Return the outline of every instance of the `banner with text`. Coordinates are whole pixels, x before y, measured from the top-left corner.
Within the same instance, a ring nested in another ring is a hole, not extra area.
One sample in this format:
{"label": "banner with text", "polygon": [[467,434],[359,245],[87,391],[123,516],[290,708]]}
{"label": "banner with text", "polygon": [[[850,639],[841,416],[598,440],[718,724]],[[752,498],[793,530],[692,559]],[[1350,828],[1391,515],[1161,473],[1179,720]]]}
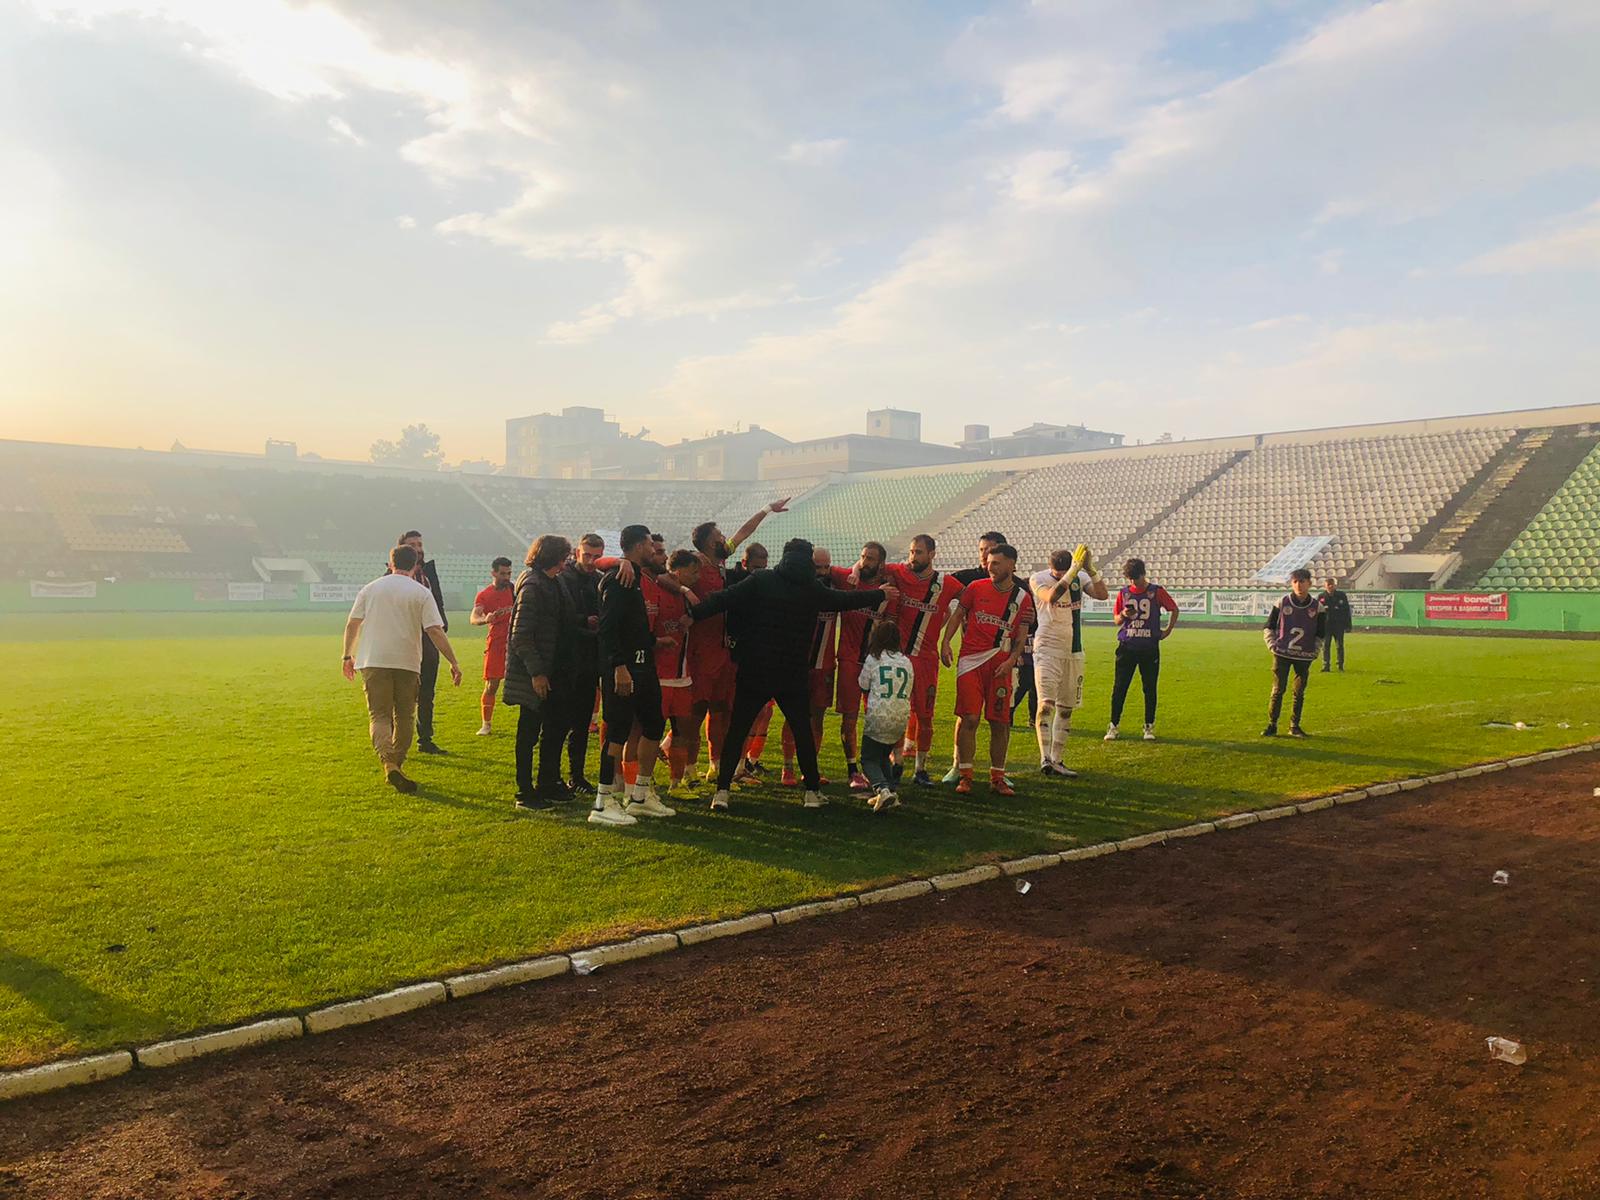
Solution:
{"label": "banner with text", "polygon": [[97,594],[97,583],[93,581],[66,583],[47,581],[30,581],[29,588],[30,597],[36,599],[83,599],[94,598]]}
{"label": "banner with text", "polygon": [[1427,620],[1493,620],[1504,621],[1509,619],[1509,598],[1507,593],[1480,594],[1476,593],[1428,593],[1425,598],[1424,615]]}
{"label": "banner with text", "polygon": [[227,599],[231,602],[259,602],[265,600],[265,584],[258,582],[253,583],[245,582],[229,582],[227,588]]}
{"label": "banner with text", "polygon": [[1281,597],[1281,593],[1274,592],[1218,591],[1211,593],[1211,614],[1221,616],[1265,616],[1270,612],[1273,605]]}
{"label": "banner with text", "polygon": [[309,602],[314,603],[353,603],[362,585],[343,583],[311,583],[309,587]]}
{"label": "banner with text", "polygon": [[1351,608],[1352,618],[1381,618],[1390,619],[1394,618],[1395,596],[1393,592],[1346,592]]}

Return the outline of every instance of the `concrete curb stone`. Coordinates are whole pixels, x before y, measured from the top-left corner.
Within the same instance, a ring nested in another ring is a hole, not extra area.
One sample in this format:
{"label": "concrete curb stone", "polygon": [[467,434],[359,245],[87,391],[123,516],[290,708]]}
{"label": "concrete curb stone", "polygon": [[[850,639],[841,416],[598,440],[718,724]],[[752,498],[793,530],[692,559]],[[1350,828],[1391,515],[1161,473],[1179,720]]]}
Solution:
{"label": "concrete curb stone", "polygon": [[1214,823],[1218,830],[1230,830],[1244,827],[1258,823],[1259,819],[1255,812],[1245,812],[1217,819]]}
{"label": "concrete curb stone", "polygon": [[935,889],[942,892],[1000,878],[1003,874],[997,864],[983,864],[964,871],[932,876],[930,881]]}
{"label": "concrete curb stone", "polygon": [[1325,796],[1308,801],[1299,803],[1295,806],[1298,812],[1302,814],[1325,810],[1334,806],[1336,800],[1331,796]]}
{"label": "concrete curb stone", "polygon": [[518,962],[487,970],[450,977],[444,981],[452,999],[460,999],[492,990],[521,984],[570,972],[570,957],[562,953]]}
{"label": "concrete curb stone", "polygon": [[772,913],[764,911],[745,916],[679,930],[678,937],[683,946],[699,944],[725,937],[774,927],[776,923]]}
{"label": "concrete curb stone", "polygon": [[1416,790],[1426,785],[1430,781],[1424,778],[1411,778],[1399,782],[1399,787],[1401,791],[1409,791]]}
{"label": "concrete curb stone", "polygon": [[1216,826],[1214,822],[1207,821],[1196,823],[1166,831],[1166,838],[1171,839],[1187,838],[1209,834],[1216,831]]}
{"label": "concrete curb stone", "polygon": [[1104,842],[1061,852],[1060,856],[1061,862],[1082,861],[1107,855],[1116,852],[1116,844],[1112,842]]}
{"label": "concrete curb stone", "polygon": [[815,917],[859,908],[859,902],[856,896],[844,896],[831,899],[806,903],[775,911],[773,915],[777,925],[790,924]]}
{"label": "concrete curb stone", "polygon": [[1285,805],[1258,811],[1257,814],[1258,820],[1262,822],[1287,818],[1298,814],[1299,810],[1296,805]]}
{"label": "concrete curb stone", "polygon": [[1397,783],[1389,782],[1370,785],[1367,790],[1370,797],[1380,797],[1398,793],[1401,786]]}
{"label": "concrete curb stone", "polygon": [[860,904],[864,906],[897,901],[931,893],[934,889],[932,883],[926,879],[917,879],[863,893],[858,896]]}
{"label": "concrete curb stone", "polygon": [[1357,802],[1368,798],[1369,793],[1365,788],[1334,795],[1332,799],[1336,805],[1344,805]]}
{"label": "concrete curb stone", "polygon": [[1045,853],[999,863],[1001,871],[1007,876],[1014,876],[1031,871],[1042,870],[1059,865],[1062,861],[1062,855],[1058,853]]}
{"label": "concrete curb stone", "polygon": [[1148,846],[1164,843],[1170,834],[1166,831],[1152,831],[1154,832],[1122,839],[1114,843],[1119,852],[1131,851],[1140,849]]}
{"label": "concrete curb stone", "polygon": [[441,1003],[448,999],[448,990],[443,982],[431,981],[401,988],[315,1010],[305,1015],[306,1033],[320,1034]]}
{"label": "concrete curb stone", "polygon": [[1497,761],[1483,764],[1481,769],[1485,773],[1489,773],[1507,770],[1507,763],[1503,761]]}
{"label": "concrete curb stone", "polygon": [[138,1049],[135,1054],[138,1065],[145,1068],[160,1068],[174,1065],[209,1054],[235,1050],[303,1036],[306,1030],[300,1017],[285,1017],[260,1021],[203,1034],[160,1042]]}
{"label": "concrete curb stone", "polygon": [[133,1070],[134,1056],[126,1050],[109,1053],[63,1060],[0,1075],[0,1100],[7,1100],[51,1091],[119,1076]]}
{"label": "concrete curb stone", "polygon": [[591,969],[651,956],[677,949],[680,944],[677,933],[666,932],[638,937],[624,942],[608,944],[574,952],[571,956],[574,971],[579,971],[580,963],[586,963]]}

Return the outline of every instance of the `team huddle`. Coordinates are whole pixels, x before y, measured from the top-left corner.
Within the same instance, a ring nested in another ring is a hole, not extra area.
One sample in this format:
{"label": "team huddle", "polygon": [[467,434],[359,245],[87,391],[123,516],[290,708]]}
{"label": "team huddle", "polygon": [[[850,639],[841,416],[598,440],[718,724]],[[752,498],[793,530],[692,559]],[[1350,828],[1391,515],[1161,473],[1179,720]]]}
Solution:
{"label": "team huddle", "polygon": [[[1015,795],[1007,769],[1019,674],[1036,701],[1032,716],[1042,776],[1069,780],[1077,775],[1064,761],[1074,713],[1083,706],[1085,667],[1082,618],[1086,599],[1114,600],[1088,545],[1056,551],[1045,570],[1019,577],[1016,550],[997,530],[981,536],[976,567],[946,572],[937,565],[935,538],[918,533],[897,563],[880,541],[865,541],[853,566],[834,567],[828,552],[798,537],[787,542],[775,567],[753,535],[768,514],[786,511],[776,500],[727,538],[713,521],[694,528],[690,546],[668,552],[664,539],[641,523],[620,531],[620,556],[608,557],[601,537],[545,535],[534,542],[514,585],[508,558],[493,561],[491,584],[476,596],[471,621],[487,627],[480,734],[490,735],[497,698],[519,708],[515,757],[517,807],[539,811],[579,796],[594,797],[589,822],[617,827],[676,814],[655,789],[657,762],[667,759],[667,798],[727,811],[734,789],[761,780],[767,728],[774,708],[784,715],[782,784],[803,789],[806,808],[825,805],[817,754],[828,708],[836,709],[849,786],[877,812],[899,805],[902,781],[928,788],[942,668],[955,668],[953,761],[942,781],[971,794],[979,723],[989,724],[989,793]],[[391,555],[391,575],[362,590],[346,630],[345,674],[360,670],[367,690],[373,743],[391,785],[414,791],[401,769],[412,731],[404,706],[416,693],[390,662],[378,663],[359,629],[392,603],[401,611],[382,615],[385,640],[410,623],[419,660],[425,645],[456,666],[420,551],[420,534]],[[1133,678],[1142,681],[1144,740],[1154,741],[1162,644],[1176,628],[1180,606],[1130,558],[1112,607],[1116,644],[1108,741],[1115,740]],[[1302,568],[1262,630],[1275,664],[1266,736],[1275,735],[1289,676],[1294,676],[1291,734],[1306,737],[1301,720],[1310,663],[1322,651],[1327,615]],[[597,697],[602,741],[597,782],[584,777]],[[407,592],[394,576],[424,584]],[[702,736],[708,764],[701,783]]]}

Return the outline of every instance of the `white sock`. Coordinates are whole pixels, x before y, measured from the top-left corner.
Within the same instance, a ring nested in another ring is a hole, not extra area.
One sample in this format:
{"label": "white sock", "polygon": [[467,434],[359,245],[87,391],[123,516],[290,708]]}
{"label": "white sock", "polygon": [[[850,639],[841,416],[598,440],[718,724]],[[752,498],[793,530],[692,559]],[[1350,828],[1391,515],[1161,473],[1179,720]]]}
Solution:
{"label": "white sock", "polygon": [[927,763],[927,753],[919,750],[914,750],[915,771],[925,771]]}
{"label": "white sock", "polygon": [[1054,760],[1053,735],[1047,732],[1047,721],[1051,721],[1056,711],[1054,704],[1048,703],[1040,706],[1035,727],[1035,732],[1040,754],[1041,766],[1047,765]]}
{"label": "white sock", "polygon": [[1070,726],[1070,715],[1063,715],[1059,709],[1054,709],[1052,718],[1050,740],[1052,761],[1061,762]]}

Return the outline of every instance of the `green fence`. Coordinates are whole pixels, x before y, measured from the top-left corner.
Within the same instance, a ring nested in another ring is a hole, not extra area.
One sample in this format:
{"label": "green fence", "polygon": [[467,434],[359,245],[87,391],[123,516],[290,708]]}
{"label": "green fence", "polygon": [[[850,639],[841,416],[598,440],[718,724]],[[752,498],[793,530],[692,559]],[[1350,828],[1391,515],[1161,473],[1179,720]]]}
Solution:
{"label": "green fence", "polygon": [[[147,612],[345,611],[353,599],[357,585],[333,584],[191,583],[175,582],[28,582],[0,584],[0,613]],[[1600,592],[1429,593],[1418,591],[1350,592],[1357,627],[1494,632],[1600,634]],[[1187,619],[1220,624],[1259,624],[1283,590],[1173,589]],[[446,592],[447,606],[453,610],[471,605],[471,591]],[[1089,620],[1109,620],[1109,603],[1090,605]],[[1446,614],[1465,610],[1478,611],[1478,616],[1465,618]]]}

